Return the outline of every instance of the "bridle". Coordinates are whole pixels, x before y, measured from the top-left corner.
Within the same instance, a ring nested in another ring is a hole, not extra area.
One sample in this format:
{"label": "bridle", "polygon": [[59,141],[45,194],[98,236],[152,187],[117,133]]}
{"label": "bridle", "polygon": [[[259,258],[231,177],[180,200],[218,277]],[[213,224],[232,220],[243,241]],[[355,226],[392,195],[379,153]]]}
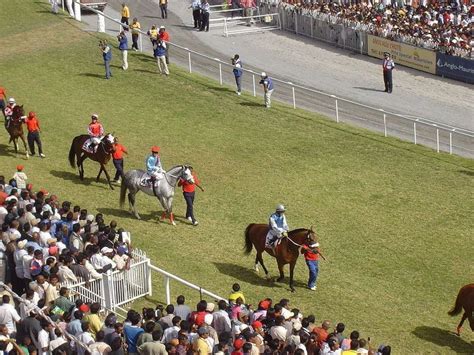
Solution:
{"label": "bridle", "polygon": [[165,173],[164,175],[166,180],[169,185],[173,185],[169,182],[168,178],[168,175],[166,174],[169,174],[169,176],[175,178],[179,178],[183,176],[183,174],[187,167],[183,165],[181,167],[182,171],[181,174],[177,175],[174,175],[170,173]]}
{"label": "bridle", "polygon": [[[306,244],[299,244],[297,243],[288,236],[287,235],[287,239],[293,244],[299,248],[304,248],[302,247]],[[309,239],[309,235],[310,235],[312,231],[310,230],[308,230],[308,232],[306,236],[307,241]]]}

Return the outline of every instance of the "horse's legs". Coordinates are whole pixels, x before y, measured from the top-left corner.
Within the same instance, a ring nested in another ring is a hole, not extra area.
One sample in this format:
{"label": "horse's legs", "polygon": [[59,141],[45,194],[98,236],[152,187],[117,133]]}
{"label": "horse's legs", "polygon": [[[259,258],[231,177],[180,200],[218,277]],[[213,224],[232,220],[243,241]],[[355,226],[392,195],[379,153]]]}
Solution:
{"label": "horse's legs", "polygon": [[258,253],[257,254],[255,260],[254,270],[258,273],[259,272],[258,263],[259,262]]}
{"label": "horse's legs", "polygon": [[464,322],[467,318],[468,316],[467,312],[464,312],[460,322],[457,327],[456,330],[457,335],[460,336],[462,328],[462,326]]}
{"label": "horse's legs", "polygon": [[176,224],[174,220],[174,215],[172,211],[172,205],[173,197],[170,197],[167,201],[167,211],[169,214],[170,223],[175,226]]}
{"label": "horse's legs", "polygon": [[114,187],[112,186],[110,176],[105,167],[105,165],[101,164],[101,170],[103,170],[105,174],[109,185],[112,190],[114,190]]}
{"label": "horse's legs", "polygon": [[135,198],[136,192],[131,192],[131,190],[128,194],[129,206],[130,204],[131,211],[135,216],[137,219],[141,219],[141,218],[138,213],[136,209],[135,202]]}
{"label": "horse's legs", "polygon": [[282,262],[278,261],[278,263],[279,275],[280,275],[278,279],[277,278],[277,282],[281,282],[284,278],[284,264]]}
{"label": "horse's legs", "polygon": [[294,262],[290,263],[290,267],[289,265],[290,271],[290,280],[289,285],[291,292],[295,292],[295,289],[293,285],[293,280],[294,270],[296,263],[296,259]]}
{"label": "horse's legs", "polygon": [[96,179],[96,182],[99,182],[99,179],[101,174],[103,170],[102,163],[98,174],[98,175]]}
{"label": "horse's legs", "polygon": [[17,138],[14,138],[13,140],[15,152],[16,157],[17,157],[18,151],[18,147]]}
{"label": "horse's legs", "polygon": [[76,155],[77,166],[79,171],[80,179],[83,180],[84,180],[84,172],[83,161],[84,161],[86,157],[85,154],[81,155],[80,153]]}
{"label": "horse's legs", "polygon": [[[258,260],[258,261],[262,267],[264,271],[266,276],[268,277],[269,275],[269,273],[265,265],[264,265],[262,252],[257,252],[256,261]],[[257,262],[256,265],[257,267]]]}
{"label": "horse's legs", "polygon": [[26,140],[23,134],[20,137],[23,143],[25,150],[25,154],[27,159],[29,158],[29,154],[27,146]]}

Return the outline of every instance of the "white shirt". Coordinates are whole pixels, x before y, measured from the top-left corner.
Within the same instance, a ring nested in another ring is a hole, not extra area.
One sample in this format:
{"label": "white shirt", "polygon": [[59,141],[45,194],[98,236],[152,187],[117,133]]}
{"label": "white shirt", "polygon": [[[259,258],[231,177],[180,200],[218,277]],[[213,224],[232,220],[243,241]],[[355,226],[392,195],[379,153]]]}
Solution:
{"label": "white shirt", "polygon": [[16,310],[12,305],[8,304],[2,304],[0,307],[0,324],[5,324],[8,329],[9,334],[16,332],[16,322],[20,322],[21,318]]}
{"label": "white shirt", "polygon": [[[38,350],[38,354],[44,355],[48,355],[50,354],[49,349],[50,343],[49,333],[43,329],[41,329],[38,334],[38,343],[40,347]],[[44,351],[42,351],[43,348],[47,348],[49,350]]]}
{"label": "white shirt", "polygon": [[[83,332],[77,335],[78,340],[79,340],[87,345],[94,343],[94,340],[92,336],[89,332]],[[84,355],[85,353],[85,349],[77,344],[76,345],[77,355]]]}
{"label": "white shirt", "polygon": [[33,255],[31,255],[25,254],[22,259],[23,268],[23,272],[24,278],[26,278],[31,279],[31,275],[30,270],[31,262],[33,258]]}
{"label": "white shirt", "polygon": [[27,254],[26,250],[22,249],[18,249],[14,252],[15,272],[18,278],[23,279],[24,277],[23,257],[24,255],[28,255]]}

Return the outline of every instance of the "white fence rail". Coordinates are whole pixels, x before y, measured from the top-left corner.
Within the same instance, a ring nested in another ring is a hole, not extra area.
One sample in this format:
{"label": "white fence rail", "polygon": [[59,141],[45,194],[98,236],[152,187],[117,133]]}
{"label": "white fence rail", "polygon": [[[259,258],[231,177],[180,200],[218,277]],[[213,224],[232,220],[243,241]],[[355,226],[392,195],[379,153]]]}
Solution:
{"label": "white fence rail", "polygon": [[[384,134],[385,137],[392,136],[411,142],[424,145],[434,149],[438,152],[442,151],[467,157],[474,158],[474,131],[459,128],[440,123],[427,119],[371,106],[281,79],[272,77],[273,81],[279,85],[273,96],[278,99],[292,103],[293,108],[302,108],[318,112],[334,118],[336,122],[344,122],[361,126]],[[189,72],[193,73],[193,68],[200,67],[199,72],[212,77],[218,79],[221,85],[234,83],[233,77],[224,77],[223,68],[227,68],[230,73],[232,69],[232,65],[226,61],[211,57],[171,42],[170,47],[184,52],[187,59]],[[256,81],[261,73],[248,69],[243,69],[248,75],[243,77],[243,87],[257,97]],[[99,19],[103,17],[120,25],[120,20],[111,17],[97,10],[87,8],[97,14]],[[76,6],[82,7],[86,6],[74,0]],[[193,56],[197,57],[201,62],[192,60]],[[80,14],[76,14],[75,18],[80,20]],[[216,68],[216,72],[211,72],[211,68]],[[147,32],[141,31],[142,36]]]}

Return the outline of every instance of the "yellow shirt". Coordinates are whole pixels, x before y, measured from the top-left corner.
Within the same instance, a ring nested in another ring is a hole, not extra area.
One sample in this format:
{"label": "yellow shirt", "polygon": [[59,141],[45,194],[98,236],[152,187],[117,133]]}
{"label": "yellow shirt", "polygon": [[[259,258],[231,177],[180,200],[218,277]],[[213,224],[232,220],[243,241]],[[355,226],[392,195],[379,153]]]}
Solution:
{"label": "yellow shirt", "polygon": [[156,29],[150,29],[149,34],[150,38],[153,39],[157,39],[158,37],[158,30]]}
{"label": "yellow shirt", "polygon": [[245,298],[242,292],[240,291],[236,292],[234,292],[229,295],[229,301],[233,302],[235,303],[238,297],[239,299],[239,296],[242,300],[242,303],[245,304]]}
{"label": "yellow shirt", "polygon": [[129,8],[126,6],[125,5],[122,9],[122,17],[126,17],[129,18],[130,16]]}
{"label": "yellow shirt", "polygon": [[198,355],[206,355],[211,353],[211,349],[210,349],[208,344],[203,338],[199,337],[198,338],[195,342],[193,348],[193,354]]}
{"label": "yellow shirt", "polygon": [[101,330],[103,326],[102,322],[97,314],[88,314],[82,319],[85,321],[89,322],[90,327],[89,331],[95,339],[96,333],[100,331]]}
{"label": "yellow shirt", "polygon": [[138,30],[142,29],[141,28],[141,26],[139,22],[134,22],[136,23],[132,23],[130,26],[132,34],[139,34],[139,32]]}

